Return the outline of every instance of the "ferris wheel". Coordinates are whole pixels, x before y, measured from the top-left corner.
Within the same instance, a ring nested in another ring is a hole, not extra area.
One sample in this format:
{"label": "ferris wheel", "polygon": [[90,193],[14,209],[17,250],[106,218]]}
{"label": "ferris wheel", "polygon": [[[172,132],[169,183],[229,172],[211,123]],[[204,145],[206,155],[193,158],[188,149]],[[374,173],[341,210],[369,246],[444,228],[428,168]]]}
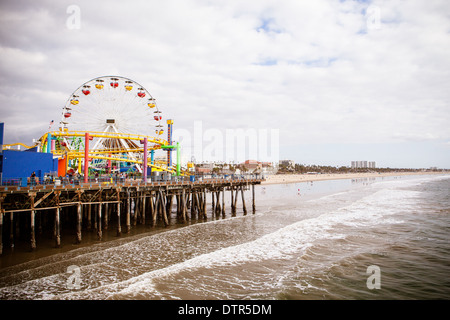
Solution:
{"label": "ferris wheel", "polygon": [[[63,108],[59,127],[61,131],[65,130],[104,133],[104,137],[96,137],[91,145],[93,150],[108,153],[119,153],[126,154],[130,159],[137,160],[143,155],[138,151],[140,147],[136,142],[121,136],[114,137],[114,134],[139,134],[160,137],[164,132],[162,124],[162,113],[157,106],[156,99],[141,85],[130,79],[118,76],[102,76],[88,81],[76,89],[70,96]],[[68,150],[78,150],[80,146],[80,140],[64,138],[60,144]]]}
{"label": "ferris wheel", "polygon": [[72,131],[115,132],[142,134],[151,134],[162,135],[164,131],[161,123],[162,117],[161,112],[157,106],[156,101],[146,89],[135,81],[123,77],[113,76],[105,76],[93,79],[83,84],[77,89],[71,95],[63,108],[60,124],[61,129],[68,129]]}

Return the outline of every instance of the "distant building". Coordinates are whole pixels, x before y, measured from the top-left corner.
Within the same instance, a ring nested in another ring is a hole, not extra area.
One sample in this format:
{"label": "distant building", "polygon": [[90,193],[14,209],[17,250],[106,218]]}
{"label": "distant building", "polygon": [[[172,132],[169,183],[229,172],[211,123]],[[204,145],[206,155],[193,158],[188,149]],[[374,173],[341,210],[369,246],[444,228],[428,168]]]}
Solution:
{"label": "distant building", "polygon": [[195,169],[196,173],[200,173],[207,174],[211,173],[213,171],[209,168],[203,167],[196,167]]}
{"label": "distant building", "polygon": [[199,168],[207,168],[211,170],[214,168],[214,164],[212,163],[200,163],[202,164],[197,164],[196,167]]}
{"label": "distant building", "polygon": [[293,167],[292,168],[296,165],[295,164],[294,160],[280,160],[279,164],[283,166],[289,167]]}
{"label": "distant building", "polygon": [[263,168],[271,168],[273,166],[272,163],[273,162],[261,162]]}
{"label": "distant building", "polygon": [[248,171],[246,172],[259,173],[266,173],[270,172],[274,170],[273,163],[271,162],[263,162],[255,160],[247,160],[240,164],[240,168],[244,168]]}
{"label": "distant building", "polygon": [[262,166],[261,163],[255,160],[247,160],[243,163],[241,163],[241,166],[246,169],[250,171],[255,171],[253,170],[261,169]]}
{"label": "distant building", "polygon": [[376,168],[376,164],[375,161],[351,161],[351,167],[352,169],[367,168],[373,169]]}

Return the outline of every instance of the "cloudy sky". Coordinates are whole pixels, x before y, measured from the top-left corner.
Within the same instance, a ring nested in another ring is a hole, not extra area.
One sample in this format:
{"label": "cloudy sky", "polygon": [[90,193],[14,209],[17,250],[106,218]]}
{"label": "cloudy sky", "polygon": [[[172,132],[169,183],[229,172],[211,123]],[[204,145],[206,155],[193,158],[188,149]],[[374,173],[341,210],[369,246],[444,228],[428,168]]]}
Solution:
{"label": "cloudy sky", "polygon": [[446,0],[416,1],[284,0],[232,1],[173,0],[157,1],[0,1],[0,121],[5,123],[5,143],[20,142],[31,144],[33,138],[38,138],[46,131],[51,120],[59,121],[63,105],[74,90],[90,79],[106,75],[117,75],[130,78],[141,84],[156,98],[166,118],[174,118],[176,128],[193,132],[195,122],[201,121],[202,131],[215,130],[225,136],[226,130],[279,131],[279,157],[306,164],[349,165],[351,160],[371,160],[381,167],[450,167],[450,2]]}

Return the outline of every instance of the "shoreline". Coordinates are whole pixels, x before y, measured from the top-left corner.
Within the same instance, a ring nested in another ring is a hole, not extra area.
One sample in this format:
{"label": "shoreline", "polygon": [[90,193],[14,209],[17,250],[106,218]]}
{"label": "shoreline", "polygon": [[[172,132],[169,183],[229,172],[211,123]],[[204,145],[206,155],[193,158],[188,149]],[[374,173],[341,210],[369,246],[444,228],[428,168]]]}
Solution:
{"label": "shoreline", "polygon": [[372,173],[356,173],[334,174],[291,174],[273,175],[269,175],[265,177],[266,180],[261,182],[261,185],[277,184],[300,183],[300,182],[329,180],[350,179],[370,178],[379,177],[403,176],[416,175],[447,175],[450,173],[442,172],[392,172],[382,173],[374,172]]}

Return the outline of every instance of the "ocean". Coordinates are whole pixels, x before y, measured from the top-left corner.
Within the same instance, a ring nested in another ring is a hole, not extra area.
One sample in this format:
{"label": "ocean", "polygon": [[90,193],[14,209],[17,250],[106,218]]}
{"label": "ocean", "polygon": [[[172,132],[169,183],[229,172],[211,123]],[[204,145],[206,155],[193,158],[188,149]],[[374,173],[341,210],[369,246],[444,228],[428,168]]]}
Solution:
{"label": "ocean", "polygon": [[[256,187],[256,214],[243,215],[239,200],[237,217],[230,216],[230,199],[226,199],[227,218],[213,219],[209,205],[208,221],[181,225],[174,222],[167,228],[149,228],[148,231],[63,251],[0,268],[0,299],[162,299],[255,300],[289,300],[450,299],[450,175],[423,175],[347,180],[334,180],[272,185],[260,185]],[[251,193],[247,192],[247,208],[251,200]]]}

